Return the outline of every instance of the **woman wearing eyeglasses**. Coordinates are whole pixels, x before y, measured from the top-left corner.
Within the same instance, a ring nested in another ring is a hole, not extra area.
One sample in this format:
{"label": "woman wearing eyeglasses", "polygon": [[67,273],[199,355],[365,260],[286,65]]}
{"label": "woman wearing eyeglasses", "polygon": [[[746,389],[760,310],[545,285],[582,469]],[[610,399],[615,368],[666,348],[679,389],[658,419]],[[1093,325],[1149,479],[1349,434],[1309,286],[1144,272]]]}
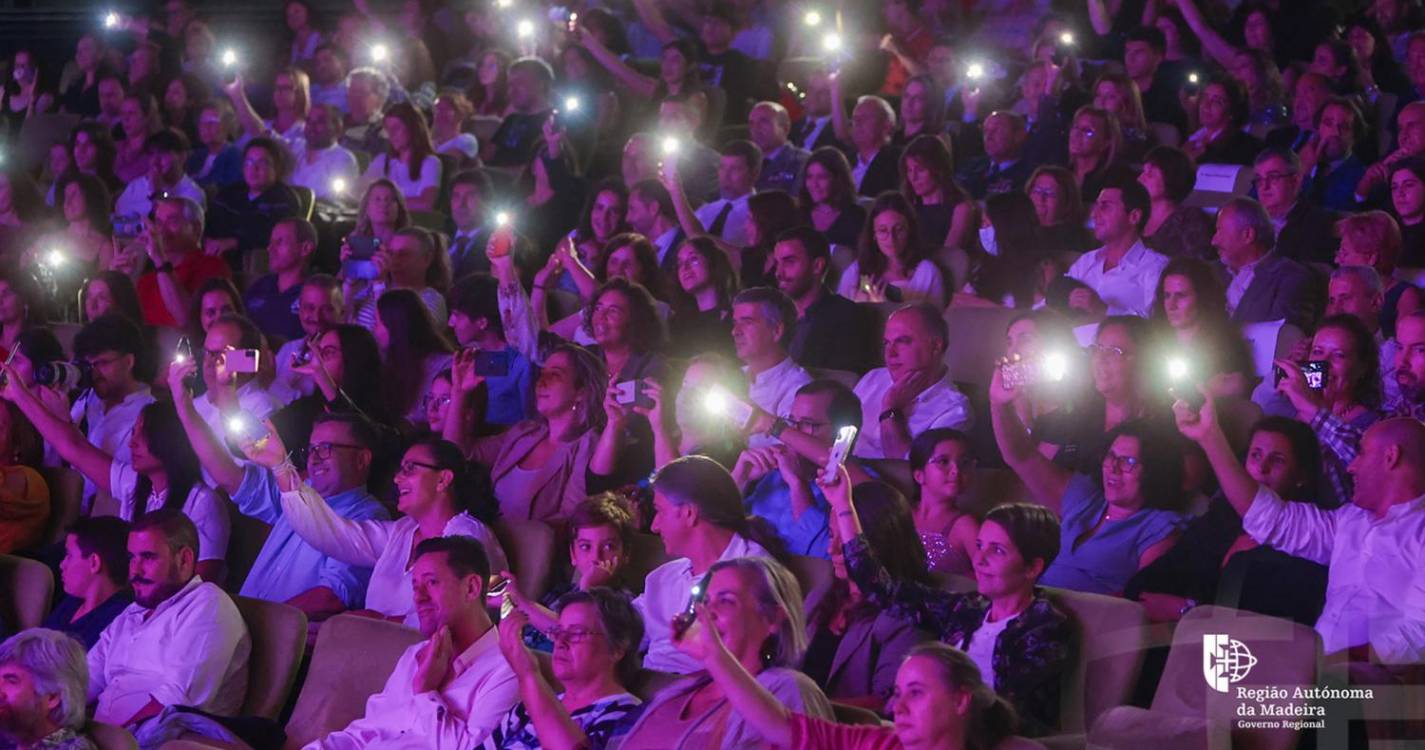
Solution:
{"label": "woman wearing eyeglasses", "polygon": [[957,502],[967,495],[976,473],[976,463],[968,435],[957,430],[939,427],[915,436],[909,454],[912,476],[921,491],[914,515],[914,524],[926,553],[930,571],[940,574],[972,575],[972,565],[979,525],[974,515],[957,507]]}
{"label": "woman wearing eyeglasses", "polygon": [[[494,571],[508,565],[499,542],[487,524],[498,514],[486,488],[455,445],[432,436],[414,441],[403,456],[394,480],[397,508],[403,515],[397,520],[351,520],[331,508],[319,492],[306,483],[280,496],[285,519],[302,539],[318,551],[350,566],[373,569],[364,597],[367,610],[358,612],[418,627],[410,574],[412,550],[424,539],[461,535],[475,538],[483,545]],[[243,444],[249,460],[272,471],[288,459],[282,439],[270,435],[267,439]],[[470,500],[478,503],[473,507],[465,506]]]}
{"label": "woman wearing eyeglasses", "polygon": [[910,303],[926,301],[941,307],[947,302],[944,281],[940,269],[928,258],[927,249],[920,233],[916,213],[904,196],[899,193],[885,193],[875,199],[861,235],[857,260],[845,269],[837,286],[838,294],[859,302],[883,302]]}
{"label": "woman wearing eyeglasses", "polygon": [[[1020,419],[1014,405],[1017,390],[1005,383],[1003,369],[994,371],[989,394],[995,439],[1008,465],[1022,479],[1035,500],[1061,516],[1061,552],[1039,580],[1044,585],[1110,595],[1122,594],[1129,577],[1167,552],[1176,543],[1184,518],[1178,511],[1183,491],[1183,459],[1171,430],[1152,421],[1130,418],[1108,431],[1098,477],[1081,470],[1078,474],[1041,455],[1037,441]],[[1102,326],[1094,358],[1094,370],[1100,370],[1111,338],[1105,338]]]}
{"label": "woman wearing eyeglasses", "polygon": [[608,588],[598,587],[566,594],[557,602],[558,622],[546,633],[555,644],[549,668],[564,691],[557,694],[521,637],[529,620],[517,609],[499,624],[500,648],[518,679],[521,699],[493,731],[483,747],[510,750],[575,747],[602,750],[636,716],[642,701],[627,690],[637,677],[639,660],[637,653],[643,634],[643,622],[625,594]]}

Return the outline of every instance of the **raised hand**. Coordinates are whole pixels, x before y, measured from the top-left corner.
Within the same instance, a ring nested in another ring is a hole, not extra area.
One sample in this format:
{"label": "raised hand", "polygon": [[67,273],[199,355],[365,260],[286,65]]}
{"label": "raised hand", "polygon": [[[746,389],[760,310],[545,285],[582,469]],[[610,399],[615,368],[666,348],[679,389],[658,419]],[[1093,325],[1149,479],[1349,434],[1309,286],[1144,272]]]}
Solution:
{"label": "raised hand", "polygon": [[533,673],[538,667],[523,640],[523,631],[530,621],[522,612],[516,610],[509,613],[498,625],[499,647],[511,669],[518,675],[523,676]]}
{"label": "raised hand", "polygon": [[412,679],[412,689],[416,695],[439,690],[449,674],[454,654],[451,635],[448,627],[442,626],[417,653],[417,667]]}

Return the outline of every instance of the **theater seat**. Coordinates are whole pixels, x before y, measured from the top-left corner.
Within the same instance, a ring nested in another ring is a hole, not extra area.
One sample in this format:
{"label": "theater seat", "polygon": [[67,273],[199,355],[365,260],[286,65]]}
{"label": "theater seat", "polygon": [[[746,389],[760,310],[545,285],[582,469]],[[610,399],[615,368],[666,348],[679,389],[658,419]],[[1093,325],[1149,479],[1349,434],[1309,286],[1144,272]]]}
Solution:
{"label": "theater seat", "polygon": [[915,484],[909,462],[902,459],[864,459],[862,463],[869,473],[879,478],[879,480],[893,487],[909,500],[918,496],[918,486]]}
{"label": "theater seat", "polygon": [[[1235,697],[1235,687],[1280,687],[1290,694],[1296,686],[1315,685],[1322,655],[1319,635],[1310,627],[1290,621],[1224,607],[1200,606],[1187,613],[1176,627],[1167,661],[1149,710],[1122,705],[1100,716],[1089,733],[1090,746],[1114,749],[1148,747],[1157,750],[1172,750],[1176,748],[1241,747],[1257,750],[1283,750],[1297,746],[1298,733],[1288,729],[1234,729],[1238,701]],[[1204,635],[1220,633],[1242,643],[1256,661],[1239,682],[1227,684],[1228,692],[1219,692],[1207,683]]]}
{"label": "theater seat", "polygon": [[318,738],[340,729],[364,714],[367,697],[383,689],[401,655],[407,648],[424,639],[418,631],[393,623],[343,613],[326,621],[320,628],[306,679],[286,728],[288,736],[285,748],[295,750]]}
{"label": "theater seat", "polygon": [[841,724],[875,726],[882,724],[881,717],[872,710],[858,706],[832,701],[831,704],[836,722]]}
{"label": "theater seat", "polygon": [[85,733],[99,750],[137,750],[137,744],[133,736],[125,729],[114,725],[91,721],[85,728]]}
{"label": "theater seat", "polygon": [[247,694],[241,711],[242,715],[263,717],[276,720],[294,684],[306,644],[307,632],[307,618],[300,609],[284,604],[234,595],[233,599],[248,629],[252,644],[249,666]]}
{"label": "theater seat", "polygon": [[50,492],[51,512],[46,524],[45,543],[56,544],[63,542],[66,530],[80,517],[82,507],[84,482],[83,476],[71,469],[62,467],[43,467],[38,470],[45,480]]}
{"label": "theater seat", "polygon": [[555,530],[548,523],[523,519],[500,518],[491,526],[507,556],[522,593],[531,600],[537,600],[549,589],[551,573],[554,567],[557,542]]}
{"label": "theater seat", "polygon": [[[1064,684],[1060,718],[1060,732],[1072,735],[1082,735],[1098,716],[1112,707],[1129,702],[1136,684],[1147,648],[1147,617],[1141,604],[1117,597],[1050,588],[1048,592],[1051,601],[1074,620],[1079,638],[1078,653]],[[1057,746],[1052,737],[1045,742],[1052,747]]]}
{"label": "theater seat", "polygon": [[269,525],[259,520],[243,514],[231,503],[227,503],[230,519],[231,530],[227,555],[226,590],[234,594],[240,591],[271,530]]}
{"label": "theater seat", "polygon": [[8,555],[0,555],[0,620],[9,625],[16,631],[39,626],[48,612],[54,588],[53,575],[47,566],[35,560]]}

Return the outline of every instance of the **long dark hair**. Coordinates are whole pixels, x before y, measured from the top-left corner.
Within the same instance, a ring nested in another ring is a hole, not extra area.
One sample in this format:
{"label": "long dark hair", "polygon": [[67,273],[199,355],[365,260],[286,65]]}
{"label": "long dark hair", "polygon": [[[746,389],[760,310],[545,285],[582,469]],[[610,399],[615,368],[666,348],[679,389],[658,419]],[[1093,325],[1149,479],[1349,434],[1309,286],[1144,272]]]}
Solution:
{"label": "long dark hair", "polygon": [[453,443],[438,436],[426,436],[415,439],[407,446],[407,450],[423,445],[430,449],[436,466],[441,470],[452,472],[454,478],[450,490],[456,512],[466,512],[486,525],[493,523],[500,514],[487,471],[467,460],[460,448]]}
{"label": "long dark hair", "polygon": [[722,529],[730,531],[758,544],[776,557],[785,556],[785,546],[777,533],[766,520],[746,514],[740,489],[725,468],[715,460],[701,455],[689,455],[673,460],[658,470],[653,477],[653,489],[662,494],[676,505],[692,504],[697,508],[700,520]]}
{"label": "long dark hair", "polygon": [[389,332],[389,341],[381,371],[381,388],[385,405],[393,416],[400,418],[407,414],[423,393],[425,373],[424,364],[428,357],[454,352],[454,348],[438,328],[432,315],[416,292],[404,289],[386,291],[377,301],[377,311],[381,321]]}
{"label": "long dark hair", "polygon": [[[1183,453],[1176,432],[1153,420],[1140,418],[1125,421],[1109,432],[1104,449],[1105,453],[1110,450],[1113,442],[1121,436],[1138,440],[1143,471],[1141,484],[1144,494],[1144,508],[1150,508],[1173,511],[1179,510],[1183,501],[1183,476],[1184,472]],[[1102,477],[1101,471],[1094,479],[1101,483]]]}
{"label": "long dark hair", "polygon": [[1188,280],[1197,298],[1196,305],[1204,325],[1221,323],[1227,321],[1225,287],[1211,266],[1203,260],[1184,256],[1175,258],[1169,262],[1160,275],[1156,287],[1150,318],[1158,322],[1165,319],[1164,289],[1166,279],[1170,276],[1178,276]]}
{"label": "long dark hair", "polygon": [[[409,179],[414,181],[419,179],[422,165],[426,157],[436,155],[431,140],[430,131],[423,116],[409,102],[401,102],[388,107],[382,118],[397,118],[406,128],[410,144],[411,158],[407,166]],[[393,163],[399,163],[399,155],[389,143],[386,152],[386,174],[389,174]]]}
{"label": "long dark hair", "polygon": [[243,297],[231,280],[223,277],[213,277],[202,283],[198,289],[191,295],[188,313],[188,335],[196,341],[202,342],[205,332],[202,328],[201,315],[203,297],[212,292],[221,292],[228,296],[233,307],[233,315],[246,316],[247,314]]}
{"label": "long dark hair", "polygon": [[343,359],[343,380],[338,385],[351,406],[374,422],[385,423],[389,415],[384,405],[381,385],[383,368],[379,346],[370,330],[363,326],[352,324],[337,324],[328,329],[337,335]]}
{"label": "long dark hair", "polygon": [[[141,412],[142,434],[149,452],[161,465],[167,481],[167,492],[163,507],[181,512],[192,489],[201,483],[201,465],[171,402],[159,401],[146,405]],[[154,488],[150,478],[140,473],[132,498],[135,510],[133,521],[139,520],[147,511],[147,501]]]}
{"label": "long dark hair", "polygon": [[95,281],[104,282],[113,301],[113,308],[110,312],[122,315],[137,325],[141,325],[143,319],[137,293],[132,278],[118,271],[104,270],[96,273],[84,284],[82,293],[81,312],[88,297],[90,286]]}
{"label": "long dark hair", "polygon": [[64,176],[56,186],[56,201],[62,210],[65,192],[70,183],[76,184],[85,202],[85,217],[91,229],[108,236],[112,232],[111,215],[112,197],[102,175],[89,175],[72,170],[68,175]]}
{"label": "long dark hair", "polygon": [[814,164],[826,170],[832,178],[833,188],[829,197],[829,203],[839,210],[844,210],[856,202],[857,192],[849,163],[846,157],[840,150],[830,147],[822,147],[812,152],[803,169],[803,179],[799,199],[802,211],[809,223],[813,202],[805,185],[806,171]]}
{"label": "long dark hair", "polygon": [[[702,257],[705,262],[711,282],[717,292],[717,309],[730,309],[732,299],[738,291],[738,278],[727,255],[711,237],[703,235],[689,238],[674,251],[680,250],[684,247],[690,247]],[[694,314],[699,310],[696,299],[677,284],[675,294],[676,306],[681,313]]]}
{"label": "long dark hair", "polygon": [[[628,203],[629,191],[620,178],[610,177],[598,182],[590,192],[581,212],[578,226],[575,231],[575,239],[579,241],[595,240],[591,217],[592,211],[600,195],[606,193],[611,193],[619,197],[622,204],[626,209]],[[619,225],[609,239],[629,230],[625,220],[620,216]]]}
{"label": "long dark hair", "polygon": [[953,158],[950,151],[939,137],[932,135],[919,135],[912,140],[903,152],[900,161],[901,180],[900,187],[901,192],[912,205],[922,205],[920,197],[914,193],[906,176],[906,165],[908,160],[914,159],[932,174],[942,194],[942,205],[951,210],[967,198],[967,194],[955,181]]}
{"label": "long dark hair", "polygon": [[[913,582],[932,585],[926,554],[915,528],[910,505],[904,496],[892,486],[878,481],[870,481],[854,486],[852,493],[852,503],[863,524],[863,532],[871,551],[891,580],[900,583]],[[826,627],[842,608],[851,595],[848,583],[838,578],[833,581],[828,592],[808,615],[809,624],[816,629]],[[849,619],[858,620],[873,617],[881,609],[864,599],[849,614]]]}
{"label": "long dark hair", "polygon": [[1033,306],[1039,280],[1037,274],[1030,271],[1053,259],[1041,251],[1042,231],[1038,223],[1033,203],[1025,193],[1012,191],[988,196],[985,202],[985,212],[993,228],[997,247],[997,256],[982,252],[978,254],[979,266],[971,271],[977,293],[989,299],[998,300],[1006,294],[1012,295],[1015,307],[1024,308]]}
{"label": "long dark hair", "polygon": [[892,212],[899,214],[906,220],[909,229],[902,262],[909,273],[926,258],[926,251],[920,235],[916,212],[902,194],[895,192],[885,192],[876,198],[868,214],[861,233],[857,258],[860,273],[878,277],[888,269],[889,262],[877,243],[874,224],[877,217],[883,213]]}
{"label": "long dark hair", "polygon": [[589,304],[585,306],[582,315],[584,329],[592,335],[592,325],[595,305],[605,294],[614,293],[620,294],[631,308],[628,322],[629,345],[635,353],[641,354],[653,351],[662,345],[666,337],[663,319],[659,316],[652,296],[643,286],[620,277],[608,280],[597,290]]}

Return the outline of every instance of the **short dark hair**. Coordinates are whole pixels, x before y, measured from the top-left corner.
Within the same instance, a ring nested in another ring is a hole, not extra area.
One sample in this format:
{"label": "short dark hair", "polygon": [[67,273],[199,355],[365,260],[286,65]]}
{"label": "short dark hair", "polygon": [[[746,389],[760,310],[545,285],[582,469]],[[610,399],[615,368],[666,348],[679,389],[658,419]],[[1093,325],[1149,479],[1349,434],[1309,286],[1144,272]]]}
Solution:
{"label": "short dark hair", "polygon": [[721,155],[742,158],[754,180],[762,169],[763,155],[760,149],[750,140],[738,139],[729,142],[722,148]]}
{"label": "short dark hair", "polygon": [[170,549],[175,552],[186,547],[192,551],[196,562],[199,552],[199,536],[195,525],[183,511],[173,508],[162,508],[145,513],[142,517],[134,521],[130,529],[130,534],[154,530],[158,530],[163,536]]}
{"label": "short dark hair", "polygon": [[484,273],[476,273],[462,279],[453,286],[448,296],[448,304],[450,312],[459,312],[474,320],[485,319],[493,330],[503,335],[503,324],[499,306],[498,291],[498,281],[491,275]]}
{"label": "short dark hair", "polygon": [[1196,180],[1196,171],[1191,157],[1180,149],[1172,146],[1157,146],[1148,151],[1144,157],[1144,162],[1153,165],[1162,173],[1165,193],[1167,198],[1176,203],[1180,203],[1192,193]]}
{"label": "short dark hair", "polygon": [[489,200],[493,193],[493,185],[489,176],[483,169],[468,169],[456,173],[451,180],[450,187],[452,188],[457,185],[465,185],[474,187],[483,202]]}
{"label": "short dark hair", "polygon": [[274,226],[288,225],[292,226],[296,239],[299,243],[317,245],[319,241],[318,231],[310,220],[300,217],[289,217],[278,221]]}
{"label": "short dark hair", "polygon": [[358,413],[341,411],[321,413],[317,416],[313,423],[314,428],[318,425],[330,423],[342,424],[348,428],[354,441],[361,446],[373,451],[378,449],[380,441],[376,429],[370,420]]}
{"label": "short dark hair", "polygon": [[1251,426],[1250,435],[1254,436],[1258,433],[1264,432],[1280,435],[1288,441],[1299,471],[1303,479],[1303,483],[1295,496],[1287,498],[1293,500],[1315,500],[1318,496],[1321,480],[1322,462],[1318,439],[1310,425],[1289,417],[1281,416],[1265,416]]}
{"label": "short dark hair", "polygon": [[776,243],[790,242],[800,244],[810,260],[823,259],[830,260],[830,245],[824,234],[807,225],[800,225],[784,231],[776,237]]}
{"label": "short dark hair", "polygon": [[1142,483],[1143,488],[1153,488],[1148,495],[1146,507],[1179,512],[1183,497],[1183,479],[1184,471],[1183,452],[1180,447],[1181,436],[1177,432],[1156,421],[1143,418],[1127,420],[1108,432],[1104,447],[1104,452],[1111,450],[1112,443],[1119,437],[1135,438],[1139,443],[1140,461],[1143,470]]}
{"label": "short dark hair", "polygon": [[89,357],[107,351],[114,351],[139,357],[143,353],[144,341],[142,334],[136,323],[117,313],[108,313],[84,325],[76,335],[73,343],[74,355],[78,357]]}
{"label": "short dark hair", "polygon": [[458,577],[475,575],[479,580],[483,591],[490,573],[490,568],[487,555],[483,546],[479,541],[471,537],[460,535],[427,538],[416,546],[413,560],[432,553],[445,553],[447,565]]}
{"label": "short dark hair", "polygon": [[605,632],[606,639],[611,650],[623,650],[623,655],[614,667],[622,685],[630,685],[637,676],[641,662],[638,652],[645,630],[643,620],[628,594],[608,587],[599,586],[584,590],[575,590],[561,597],[554,606],[558,612],[574,604],[588,604],[594,607]]}
{"label": "short dark hair", "polygon": [[291,172],[293,165],[292,157],[286,148],[276,139],[264,136],[260,136],[251,140],[243,147],[242,152],[244,159],[251,150],[258,149],[266,151],[272,160],[275,174],[278,182],[285,182]]}
{"label": "short dark hair", "polygon": [[670,217],[676,216],[674,206],[669,190],[658,180],[650,178],[635,183],[630,189],[630,196],[637,196],[642,200],[657,202],[660,214]]}
{"label": "short dark hair", "polygon": [[76,545],[83,556],[97,555],[100,559],[104,575],[116,585],[123,586],[128,582],[128,561],[127,538],[130,531],[130,523],[114,516],[96,516],[88,518],[80,518],[66,530],[66,534],[74,536]]}
{"label": "short dark hair", "polygon": [[1103,185],[1102,190],[1119,189],[1126,213],[1130,213],[1136,210],[1140,212],[1140,217],[1135,226],[1136,230],[1141,233],[1149,220],[1151,213],[1151,200],[1146,189],[1135,179],[1125,176],[1109,180]]}
{"label": "short dark hair", "polygon": [[606,492],[586,498],[576,506],[566,521],[571,542],[578,529],[608,526],[614,528],[626,551],[632,545],[636,528],[636,522],[633,512],[623,497],[612,492]]}
{"label": "short dark hair", "polygon": [[797,320],[796,304],[780,290],[772,287],[761,286],[742,290],[731,300],[734,305],[740,304],[757,305],[770,323],[780,324],[784,331],[778,343],[785,344],[791,336]]}
{"label": "short dark hair", "polygon": [[1042,560],[1046,571],[1059,554],[1061,543],[1060,521],[1054,512],[1041,505],[1028,503],[1009,503],[994,507],[984,516],[984,522],[993,521],[1003,529],[1017,548],[1025,562],[1029,563],[1036,559]]}
{"label": "short dark hair", "polygon": [[159,151],[169,153],[187,155],[190,148],[188,138],[180,131],[173,128],[164,128],[148,136],[144,142],[143,151],[148,152]]}
{"label": "short dark hair", "polygon": [[806,383],[797,390],[796,395],[816,396],[830,394],[831,400],[828,410],[828,419],[836,430],[850,425],[861,429],[863,413],[860,399],[851,388],[838,381],[827,378],[819,378]]}
{"label": "short dark hair", "polygon": [[530,74],[547,89],[553,85],[555,78],[554,72],[551,66],[541,58],[532,56],[528,56],[513,60],[508,69],[508,75],[523,70]]}
{"label": "short dark hair", "polygon": [[914,471],[920,471],[925,468],[933,454],[936,446],[943,442],[957,442],[973,452],[973,442],[967,434],[959,430],[951,428],[933,428],[923,432],[913,438],[908,457],[910,468]]}
{"label": "short dark hair", "polygon": [[1160,56],[1165,55],[1167,46],[1166,38],[1163,32],[1155,26],[1138,26],[1127,33],[1124,40],[1125,45],[1131,42],[1141,42],[1146,44]]}
{"label": "short dark hair", "polygon": [[220,325],[232,325],[239,331],[239,349],[263,349],[263,337],[260,330],[247,316],[229,313],[221,316],[215,320],[209,328]]}

